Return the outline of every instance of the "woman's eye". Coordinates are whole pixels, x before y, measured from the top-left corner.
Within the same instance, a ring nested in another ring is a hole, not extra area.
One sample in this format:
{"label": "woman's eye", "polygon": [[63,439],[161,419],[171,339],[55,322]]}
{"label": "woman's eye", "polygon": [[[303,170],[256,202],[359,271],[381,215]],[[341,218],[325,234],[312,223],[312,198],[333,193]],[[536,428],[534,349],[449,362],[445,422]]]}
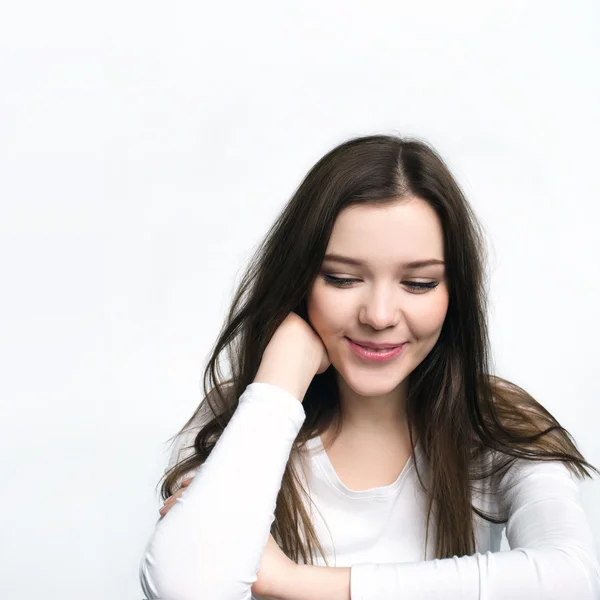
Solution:
{"label": "woman's eye", "polygon": [[361,280],[356,279],[344,278],[340,278],[328,275],[323,275],[325,281],[329,283],[338,287],[344,287]]}
{"label": "woman's eye", "polygon": [[[356,282],[360,282],[360,279],[346,278],[340,278],[329,275],[323,275],[326,282],[337,287],[346,287]],[[418,293],[421,293],[434,288],[440,283],[438,282],[412,282],[408,281],[403,284]]]}
{"label": "woman's eye", "polygon": [[438,282],[419,283],[417,282],[405,282],[406,286],[418,291],[423,292],[437,287]]}

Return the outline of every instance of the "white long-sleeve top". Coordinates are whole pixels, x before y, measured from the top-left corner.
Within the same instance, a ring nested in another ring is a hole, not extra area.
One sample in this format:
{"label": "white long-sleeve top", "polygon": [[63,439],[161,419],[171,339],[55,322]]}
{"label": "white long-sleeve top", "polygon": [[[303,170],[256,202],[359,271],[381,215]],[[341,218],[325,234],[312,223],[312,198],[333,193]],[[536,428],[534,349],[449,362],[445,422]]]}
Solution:
{"label": "white long-sleeve top", "polygon": [[[309,440],[309,451],[299,468],[316,510],[306,504],[331,566],[350,567],[351,600],[536,600],[596,600],[600,598],[600,569],[589,522],[582,506],[577,480],[561,462],[518,460],[491,489],[489,482],[473,496],[474,505],[487,512],[507,515],[506,534],[511,550],[500,551],[503,525],[495,525],[475,516],[476,553],[469,556],[424,560],[426,512],[425,494],[416,476],[415,461],[427,480],[427,466],[419,444],[394,483],[366,490],[351,490],[338,478],[319,437]],[[301,402],[287,391],[270,383],[254,382],[245,389],[234,414],[205,463],[187,476],[196,476],[165,517],[158,520],[139,567],[142,588],[148,600],[254,600],[251,591],[269,535],[278,494],[289,454],[306,416]],[[196,428],[174,448],[169,465],[181,458],[180,447],[193,442]],[[435,520],[431,519],[427,555],[432,557]],[[326,564],[318,554],[315,565]]]}

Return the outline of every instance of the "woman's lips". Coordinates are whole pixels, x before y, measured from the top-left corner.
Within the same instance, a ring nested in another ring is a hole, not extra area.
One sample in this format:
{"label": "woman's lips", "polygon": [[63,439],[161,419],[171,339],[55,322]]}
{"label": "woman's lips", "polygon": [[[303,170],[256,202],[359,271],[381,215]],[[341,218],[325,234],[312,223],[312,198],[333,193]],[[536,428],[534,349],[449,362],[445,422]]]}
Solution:
{"label": "woman's lips", "polygon": [[350,348],[355,355],[364,360],[372,362],[388,362],[400,356],[403,353],[406,343],[387,350],[380,350],[378,351],[370,349],[356,343],[351,338],[345,338]]}
{"label": "woman's lips", "polygon": [[358,340],[351,338],[346,338],[354,343],[366,348],[377,349],[391,349],[396,348],[404,344],[404,342],[396,343],[378,343],[360,340]]}

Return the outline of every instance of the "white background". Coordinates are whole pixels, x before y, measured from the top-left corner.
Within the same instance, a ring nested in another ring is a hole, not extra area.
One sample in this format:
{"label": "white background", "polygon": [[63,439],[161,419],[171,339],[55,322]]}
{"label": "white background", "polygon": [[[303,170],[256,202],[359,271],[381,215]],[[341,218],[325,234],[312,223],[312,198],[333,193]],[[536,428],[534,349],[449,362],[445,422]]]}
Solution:
{"label": "white background", "polygon": [[[142,599],[136,569],[159,512],[157,484],[167,461],[166,441],[179,430],[200,401],[200,377],[245,262],[310,167],[329,149],[355,135],[395,132],[427,138],[447,160],[487,230],[491,255],[491,334],[498,373],[524,387],[569,429],[587,460],[600,466],[598,389],[599,285],[598,139],[600,134],[600,4],[591,0],[364,2],[341,1],[216,3],[106,0],[97,3],[35,0],[0,9],[0,362],[1,366],[0,497],[0,597],[12,600],[59,598],[66,600]],[[596,535],[600,540],[599,482],[583,483],[582,495]]]}

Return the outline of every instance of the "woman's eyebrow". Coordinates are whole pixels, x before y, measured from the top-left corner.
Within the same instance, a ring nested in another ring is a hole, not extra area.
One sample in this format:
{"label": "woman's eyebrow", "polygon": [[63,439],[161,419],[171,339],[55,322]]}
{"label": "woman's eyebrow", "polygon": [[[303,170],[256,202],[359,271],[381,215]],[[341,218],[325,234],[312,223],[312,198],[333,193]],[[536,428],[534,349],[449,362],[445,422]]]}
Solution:
{"label": "woman's eyebrow", "polygon": [[[355,266],[365,266],[364,262],[358,259],[330,253],[325,255],[324,261],[329,261],[342,263]],[[445,261],[438,259],[428,259],[424,260],[420,260],[404,263],[402,266],[407,269],[413,269],[433,265],[444,265]]]}

